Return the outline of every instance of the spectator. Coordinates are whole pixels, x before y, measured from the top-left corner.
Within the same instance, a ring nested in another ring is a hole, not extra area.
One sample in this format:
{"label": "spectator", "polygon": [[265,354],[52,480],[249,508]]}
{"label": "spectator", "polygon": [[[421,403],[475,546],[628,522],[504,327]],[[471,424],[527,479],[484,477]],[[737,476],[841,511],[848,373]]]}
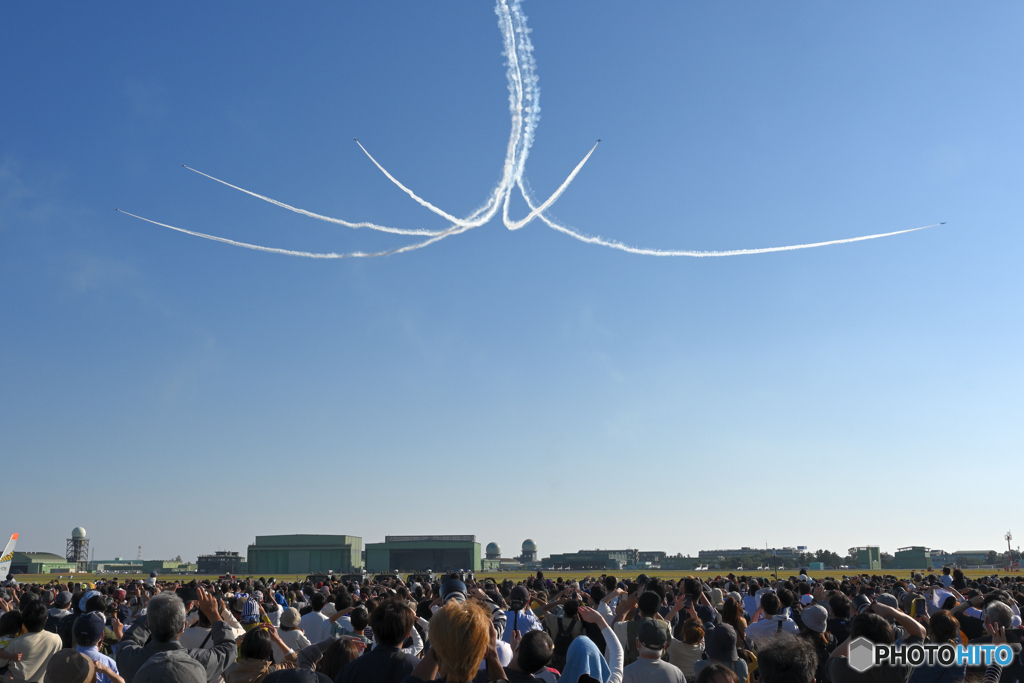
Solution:
{"label": "spectator", "polygon": [[[94,612],[81,615],[76,621],[73,628],[73,633],[77,651],[96,662],[100,662],[108,669],[114,673],[118,673],[116,662],[108,656],[103,654],[99,651],[99,645],[103,641],[105,630],[105,621],[101,614]],[[104,672],[98,671],[96,675],[96,683],[112,683],[112,679]]]}
{"label": "spectator", "polygon": [[926,634],[924,627],[918,622],[901,611],[880,603],[872,603],[869,607],[870,611],[858,614],[850,620],[850,637],[838,646],[832,653],[826,666],[827,676],[832,683],[845,683],[864,680],[891,681],[906,681],[911,674],[913,666],[906,664],[884,664],[873,668],[869,673],[869,677],[859,674],[848,666],[848,658],[850,642],[859,637],[863,637],[873,644],[892,645],[895,641],[893,627],[886,619],[890,617],[901,625],[907,634],[904,644],[923,641]]}
{"label": "spectator", "polygon": [[[928,642],[935,644],[950,644],[956,646],[961,644],[959,624],[956,618],[947,610],[940,610],[929,618],[927,627],[928,633]],[[966,678],[966,665],[954,666],[947,667],[936,664],[930,665],[924,664],[916,667],[911,675],[910,683],[955,683]]]}
{"label": "spectator", "polygon": [[651,618],[645,618],[640,621],[637,631],[636,646],[638,653],[638,659],[624,668],[622,679],[624,683],[685,683],[685,676],[679,668],[661,659],[670,642],[669,626],[664,622]]}
{"label": "spectator", "polygon": [[[244,637],[239,647],[239,659],[228,667],[223,675],[225,683],[258,683],[270,673],[284,666],[294,665],[298,655],[282,641],[273,626],[265,625],[249,631]],[[275,664],[274,645],[287,653],[283,664]]]}
{"label": "spectator", "polygon": [[707,659],[695,662],[694,667],[694,673],[699,676],[704,668],[712,664],[717,664],[734,672],[741,681],[746,681],[748,676],[748,669],[747,662],[739,656],[737,636],[734,628],[728,624],[721,624],[713,629],[705,638],[706,644],[705,650]]}
{"label": "spectator", "polygon": [[[288,648],[298,652],[311,644],[300,627],[301,618],[297,609],[292,606],[283,611],[279,633],[280,638]],[[274,650],[275,663],[279,664],[284,662],[287,650],[278,647],[275,642]]]}
{"label": "spectator", "polygon": [[347,665],[359,657],[360,651],[354,642],[347,639],[336,639],[324,652],[322,658],[317,666],[317,670],[332,681],[341,671]]}
{"label": "spectator", "polygon": [[[374,648],[343,668],[335,678],[335,683],[399,683],[409,676],[420,662],[417,658],[401,651],[401,646],[411,633],[415,619],[415,614],[407,604],[396,599],[382,601],[369,616],[376,644]],[[437,615],[440,611],[431,618],[431,631]]]}
{"label": "spectator", "polygon": [[688,679],[695,676],[694,665],[703,659],[705,652],[705,631],[702,623],[697,617],[691,617],[682,622],[679,629],[682,640],[672,639],[668,647],[669,662],[679,668]]}
{"label": "spectator", "polygon": [[528,589],[522,585],[517,585],[511,591],[509,598],[511,609],[505,612],[506,620],[506,628],[502,635],[502,641],[510,643],[513,631],[518,631],[523,638],[529,631],[542,630],[543,626],[540,621],[529,608],[530,596]]}
{"label": "spectator", "polygon": [[430,622],[431,647],[409,677],[405,679],[405,683],[426,683],[435,679],[447,683],[468,683],[474,678],[481,660],[485,661],[489,680],[494,681],[507,679],[498,657],[497,648],[498,635],[487,609],[477,602],[449,600],[434,614]]}
{"label": "spectator", "polygon": [[720,664],[711,664],[706,666],[702,669],[700,674],[696,679],[696,683],[746,683],[746,681],[741,681],[732,670]]}
{"label": "spectator", "polygon": [[761,683],[814,683],[817,666],[817,659],[813,645],[805,638],[794,637],[789,634],[781,634],[768,640],[758,652],[758,667]]}
{"label": "spectator", "polygon": [[783,633],[798,634],[798,628],[794,620],[788,617],[786,613],[781,610],[781,601],[778,593],[765,593],[761,599],[760,611],[762,616],[761,620],[756,620],[747,627],[746,638],[752,649],[757,650],[775,636]]}
{"label": "spectator", "polygon": [[[647,618],[658,618],[662,599],[655,591],[646,591],[638,597],[634,594],[619,606],[618,620],[614,626],[614,631],[624,650],[624,661],[627,666],[638,660],[639,654],[636,644],[640,620]],[[676,601],[673,612],[669,615],[674,615],[686,603],[686,597]],[[636,618],[630,618],[629,612],[635,609]]]}
{"label": "spectator", "polygon": [[310,599],[310,611],[301,617],[300,627],[311,643],[321,642],[331,636],[331,623],[328,618],[321,613],[326,603],[326,597],[320,592],[315,592]]}
{"label": "spectator", "polygon": [[146,683],[150,681],[176,680],[216,683],[229,665],[236,659],[237,647],[232,631],[217,612],[217,600],[199,586],[197,604],[206,614],[212,625],[214,645],[209,649],[185,649],[177,640],[185,628],[185,605],[174,593],[166,592],[154,596],[148,603],[146,615],[135,620],[117,648],[116,661],[121,674],[128,683]]}
{"label": "spectator", "polygon": [[[994,599],[984,607],[984,625],[989,634],[994,630],[1004,632],[1012,628],[1014,615],[1011,607],[1000,599]],[[1013,683],[1024,677],[1024,665],[1021,660],[1022,645],[1018,642],[1008,643],[1014,653],[1013,661],[1003,668],[999,679],[1000,683]],[[971,639],[970,644],[985,644],[992,643],[994,638],[990,635],[979,638]]]}
{"label": "spectator", "polygon": [[[0,658],[6,659],[2,650],[13,640],[22,634],[23,628],[23,622],[21,612],[13,609],[4,612],[0,617]],[[0,667],[6,667],[6,661],[0,663]]]}
{"label": "spectator", "polygon": [[21,603],[21,619],[26,632],[10,642],[5,649],[6,654],[11,655],[15,658],[8,661],[9,676],[15,680],[41,682],[45,680],[46,667],[51,657],[63,648],[63,644],[59,636],[44,630],[47,618],[47,607],[40,601],[23,599]]}
{"label": "spectator", "polygon": [[827,623],[827,630],[841,643],[849,637],[849,623],[851,612],[851,603],[848,597],[842,593],[838,593],[829,598],[828,602],[831,613],[831,617]]}
{"label": "spectator", "polygon": [[93,683],[100,680],[99,676],[104,676],[113,683],[124,683],[123,678],[106,666],[103,662],[94,660],[74,650],[64,649],[52,656],[47,665],[45,676],[45,680],[54,683]]}
{"label": "spectator", "polygon": [[838,642],[835,638],[827,629],[828,614],[826,609],[820,605],[810,605],[801,612],[800,636],[808,641],[814,649],[818,667],[814,677],[821,682],[826,680],[826,665],[831,653],[837,647]]}
{"label": "spectator", "polygon": [[348,625],[350,629],[339,628],[336,623],[332,625],[332,635],[352,636],[356,636],[368,646],[372,645],[372,640],[366,633],[369,622],[369,614],[365,606],[359,605],[352,609],[349,613]]}
{"label": "spectator", "polygon": [[57,633],[57,626],[60,621],[71,614],[70,609],[72,598],[72,594],[65,590],[57,593],[54,598],[52,605],[48,611],[47,621],[44,629],[52,633]]}
{"label": "spectator", "polygon": [[550,636],[542,630],[532,630],[523,636],[517,647],[514,646],[515,653],[511,662],[505,669],[506,678],[511,682],[539,680],[534,675],[546,669],[551,660],[554,650],[554,645]]}
{"label": "spectator", "polygon": [[591,679],[604,683],[621,683],[623,674],[623,649],[619,640],[600,614],[589,608],[583,607],[579,610],[581,618],[598,625],[605,634],[606,648],[606,655],[602,655],[594,642],[586,636],[579,637],[573,641],[567,654],[567,659],[559,683],[592,683]]}

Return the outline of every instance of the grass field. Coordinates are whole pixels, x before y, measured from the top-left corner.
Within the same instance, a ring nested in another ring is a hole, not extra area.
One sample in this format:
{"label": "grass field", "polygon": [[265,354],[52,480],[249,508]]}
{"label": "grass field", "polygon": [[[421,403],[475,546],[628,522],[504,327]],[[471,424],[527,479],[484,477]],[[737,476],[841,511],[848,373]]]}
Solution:
{"label": "grass field", "polygon": [[[97,580],[115,578],[119,581],[149,578],[147,574],[111,574],[31,575],[25,574],[14,577],[21,583],[45,583],[55,580],[59,575],[62,582],[93,582]],[[891,569],[867,571],[847,569],[807,572],[811,577],[819,579],[831,577],[839,579],[845,575],[855,575],[859,573],[895,575],[900,578],[909,578],[913,572],[927,573],[926,570],[899,570]],[[729,570],[696,572],[681,570],[646,570],[647,576],[676,580],[689,576],[699,576],[707,580],[729,574]],[[536,574],[525,572],[509,572],[477,573],[477,582],[489,578],[500,582],[508,579],[518,582]],[[598,576],[606,572],[592,571],[544,571],[545,578],[581,579],[587,576]],[[218,579],[217,575],[176,575],[169,574],[158,577],[162,581],[180,581],[184,583],[194,580]],[[969,579],[995,574],[1006,575],[1006,571],[987,569],[968,569],[963,572]],[[771,577],[774,571],[750,571],[732,572],[738,576]],[[629,578],[637,576],[640,572],[632,570],[609,572],[619,578]],[[276,580],[301,581],[306,575],[275,575]],[[778,575],[781,580],[796,575],[798,570],[788,570],[780,569]],[[1024,578],[1020,572],[1012,574]]]}

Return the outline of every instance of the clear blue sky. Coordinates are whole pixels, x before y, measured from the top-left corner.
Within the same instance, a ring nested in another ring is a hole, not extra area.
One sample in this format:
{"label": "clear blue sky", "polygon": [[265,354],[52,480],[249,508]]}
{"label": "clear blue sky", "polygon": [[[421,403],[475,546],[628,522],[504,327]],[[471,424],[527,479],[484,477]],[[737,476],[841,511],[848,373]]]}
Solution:
{"label": "clear blue sky", "polygon": [[530,536],[543,554],[599,546],[688,552],[741,545],[805,545],[842,551],[853,545],[996,548],[1021,519],[1015,489],[1024,442],[1022,274],[1024,8],[1018,3],[639,3],[526,2],[539,68],[542,118],[526,174],[546,197],[599,137],[605,141],[551,214],[580,229],[633,244],[664,248],[735,249],[820,241],[949,222],[940,228],[856,244],[730,259],[657,259],[583,245],[536,223],[512,233],[497,222],[417,252],[378,260],[319,262],[247,251],[170,232],[115,213],[115,207],[186,228],[285,248],[332,251],[397,247],[404,238],[340,228],[296,216],[187,172],[183,163],[299,206],[347,219],[437,229],[446,225],[391,186],[351,141],[354,136],[415,191],[456,214],[476,209],[499,178],[509,127],[506,81],[493,3],[138,4],[3,3],[0,14],[0,458],[4,465],[3,533],[21,532],[20,549],[60,552],[73,526],[87,527],[98,557],[195,555],[220,548],[243,551],[257,533],[349,533],[374,543],[387,534],[472,533],[511,552]]}

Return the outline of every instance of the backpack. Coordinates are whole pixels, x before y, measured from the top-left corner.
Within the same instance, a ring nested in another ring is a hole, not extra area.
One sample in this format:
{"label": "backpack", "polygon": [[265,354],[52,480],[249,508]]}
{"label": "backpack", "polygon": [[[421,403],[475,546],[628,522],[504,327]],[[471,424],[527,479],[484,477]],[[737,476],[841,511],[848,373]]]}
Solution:
{"label": "backpack", "polygon": [[575,638],[573,631],[575,620],[571,621],[570,625],[567,630],[563,626],[563,617],[557,617],[557,632],[553,640],[554,646],[554,653],[550,665],[560,671],[564,669],[566,661],[567,652],[571,644]]}
{"label": "backpack", "polygon": [[58,624],[64,617],[53,615],[48,615],[46,621],[44,625],[44,630],[56,634],[58,633]]}

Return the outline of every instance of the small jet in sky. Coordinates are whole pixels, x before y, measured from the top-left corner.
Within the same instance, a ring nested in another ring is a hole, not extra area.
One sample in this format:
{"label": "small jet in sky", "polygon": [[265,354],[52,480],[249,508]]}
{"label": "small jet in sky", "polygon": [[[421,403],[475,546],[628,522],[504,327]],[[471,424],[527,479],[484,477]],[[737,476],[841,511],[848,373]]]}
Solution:
{"label": "small jet in sky", "polygon": [[946,222],[941,222],[940,225],[942,225],[946,224]]}
{"label": "small jet in sky", "polygon": [[601,139],[597,139],[597,142],[601,142]]}

